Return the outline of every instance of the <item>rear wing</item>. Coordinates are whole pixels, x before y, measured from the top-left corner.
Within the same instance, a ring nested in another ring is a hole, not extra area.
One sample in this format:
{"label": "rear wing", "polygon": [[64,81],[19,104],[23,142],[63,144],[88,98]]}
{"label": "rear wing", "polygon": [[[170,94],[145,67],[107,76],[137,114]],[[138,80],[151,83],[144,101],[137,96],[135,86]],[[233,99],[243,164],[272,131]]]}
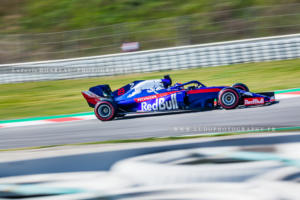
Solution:
{"label": "rear wing", "polygon": [[89,106],[93,108],[94,108],[96,104],[100,101],[101,101],[101,97],[97,95],[90,91],[83,91],[81,92],[83,96],[86,100]]}

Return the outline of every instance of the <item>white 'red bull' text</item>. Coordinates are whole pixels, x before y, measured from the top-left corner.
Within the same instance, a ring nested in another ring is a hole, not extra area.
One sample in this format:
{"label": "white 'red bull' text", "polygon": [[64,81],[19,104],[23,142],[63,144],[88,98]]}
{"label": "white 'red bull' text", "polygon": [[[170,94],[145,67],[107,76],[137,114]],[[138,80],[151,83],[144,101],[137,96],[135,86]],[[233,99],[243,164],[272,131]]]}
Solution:
{"label": "white 'red bull' text", "polygon": [[262,97],[258,97],[254,98],[246,98],[244,102],[244,105],[255,105],[264,104],[265,102],[264,103],[264,98]]}
{"label": "white 'red bull' text", "polygon": [[171,99],[166,101],[165,98],[160,98],[156,99],[154,103],[150,103],[144,102],[141,103],[141,111],[147,112],[152,111],[156,111],[173,110],[178,109],[177,99],[176,98],[176,94],[172,94],[171,97]]}

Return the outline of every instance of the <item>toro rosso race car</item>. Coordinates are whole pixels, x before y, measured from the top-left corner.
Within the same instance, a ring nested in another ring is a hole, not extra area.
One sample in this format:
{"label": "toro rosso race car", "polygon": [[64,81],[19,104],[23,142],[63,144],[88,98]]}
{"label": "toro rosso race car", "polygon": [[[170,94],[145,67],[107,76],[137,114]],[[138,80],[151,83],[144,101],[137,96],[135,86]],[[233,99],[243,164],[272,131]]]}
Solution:
{"label": "toro rosso race car", "polygon": [[129,113],[138,112],[154,112],[163,111],[186,110],[224,109],[233,109],[242,106],[268,105],[275,102],[274,92],[256,93],[250,92],[248,88],[245,84],[239,83],[232,85],[232,87],[224,86],[218,86],[208,87],[200,82],[195,80],[184,83],[177,83],[172,86],[172,80],[168,74],[163,79],[147,80],[139,80],[128,84],[112,92],[109,85],[100,85],[90,88],[89,91],[83,91],[82,94],[87,101],[90,107],[94,108],[95,115],[99,120],[104,121],[112,120],[116,117],[122,117]]}

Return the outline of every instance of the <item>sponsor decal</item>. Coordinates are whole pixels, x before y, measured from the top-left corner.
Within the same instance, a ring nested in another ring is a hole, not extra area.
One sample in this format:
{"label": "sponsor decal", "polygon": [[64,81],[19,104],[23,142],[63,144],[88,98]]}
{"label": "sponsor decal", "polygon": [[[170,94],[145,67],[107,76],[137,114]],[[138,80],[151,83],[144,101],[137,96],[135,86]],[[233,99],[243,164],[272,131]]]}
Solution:
{"label": "sponsor decal", "polygon": [[180,91],[171,91],[173,92],[168,92],[152,95],[138,98],[136,98],[133,100],[138,103],[151,100],[154,99],[160,98],[166,96],[179,92]]}
{"label": "sponsor decal", "polygon": [[119,96],[126,94],[125,93],[125,89],[123,88],[121,88],[117,90],[118,97]]}
{"label": "sponsor decal", "polygon": [[218,106],[218,104],[217,99],[214,99],[214,107]]}
{"label": "sponsor decal", "polygon": [[262,97],[256,97],[252,98],[245,98],[244,101],[244,105],[260,105],[265,103],[264,98]]}
{"label": "sponsor decal", "polygon": [[[148,101],[148,102],[145,101],[141,102],[140,106],[140,111],[144,112],[155,111],[173,110],[178,109],[178,105],[177,101],[176,94],[172,94],[169,96],[158,98],[156,98],[153,102],[153,99]],[[154,96],[153,94],[152,96]]]}

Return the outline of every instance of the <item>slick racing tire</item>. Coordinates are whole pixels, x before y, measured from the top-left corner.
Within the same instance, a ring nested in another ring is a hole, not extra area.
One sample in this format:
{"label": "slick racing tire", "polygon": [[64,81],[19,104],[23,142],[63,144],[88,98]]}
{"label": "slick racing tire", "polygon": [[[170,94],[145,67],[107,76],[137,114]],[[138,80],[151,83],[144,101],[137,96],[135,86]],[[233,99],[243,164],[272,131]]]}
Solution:
{"label": "slick racing tire", "polygon": [[240,100],[240,96],[238,92],[235,88],[224,88],[224,89],[220,91],[218,99],[219,99],[219,105],[225,109],[232,109],[236,108],[239,104]]}
{"label": "slick racing tire", "polygon": [[116,110],[112,103],[107,101],[101,101],[97,103],[94,109],[95,114],[98,119],[102,121],[108,121],[114,119],[115,115],[116,115],[115,110]]}
{"label": "slick racing tire", "polygon": [[236,83],[231,87],[235,88],[246,91],[247,92],[249,92],[249,89],[245,84],[241,83]]}

